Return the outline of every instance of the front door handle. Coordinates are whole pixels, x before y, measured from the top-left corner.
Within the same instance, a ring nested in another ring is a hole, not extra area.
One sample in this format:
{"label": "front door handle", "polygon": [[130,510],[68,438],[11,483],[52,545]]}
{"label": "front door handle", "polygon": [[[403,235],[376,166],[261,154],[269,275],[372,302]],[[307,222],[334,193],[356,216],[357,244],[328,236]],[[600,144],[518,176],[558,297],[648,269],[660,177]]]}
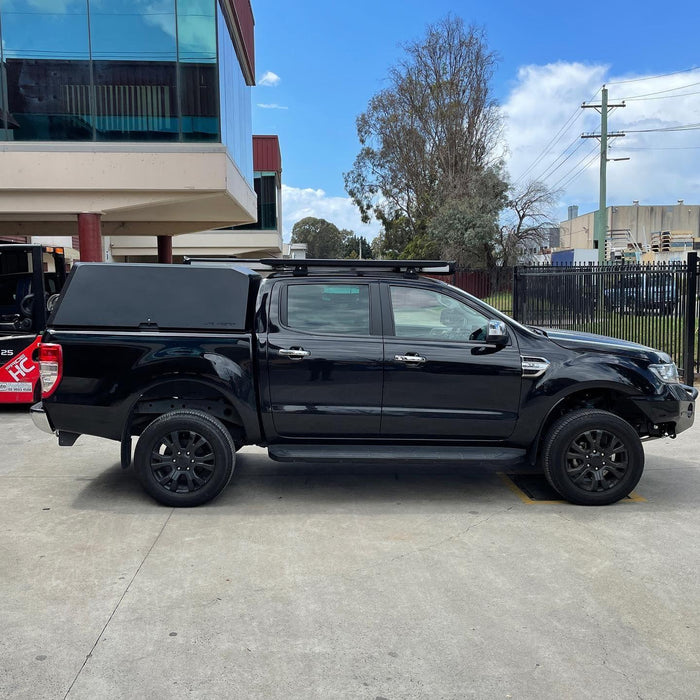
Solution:
{"label": "front door handle", "polygon": [[426,358],[416,354],[408,354],[406,355],[395,355],[395,361],[402,362],[414,365],[422,364],[426,362]]}
{"label": "front door handle", "polygon": [[312,354],[308,351],[306,351],[302,348],[292,348],[290,349],[279,349],[277,353],[281,356],[287,357],[293,360],[300,360]]}

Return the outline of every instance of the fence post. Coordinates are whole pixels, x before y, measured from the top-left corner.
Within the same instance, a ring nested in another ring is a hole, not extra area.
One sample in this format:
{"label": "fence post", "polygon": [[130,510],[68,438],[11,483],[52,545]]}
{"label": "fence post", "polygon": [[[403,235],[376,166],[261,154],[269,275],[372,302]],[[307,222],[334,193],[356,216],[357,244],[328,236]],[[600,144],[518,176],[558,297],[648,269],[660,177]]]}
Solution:
{"label": "fence post", "polygon": [[512,316],[516,321],[520,319],[518,317],[519,313],[519,281],[520,277],[519,272],[519,268],[517,265],[513,267],[513,279],[512,302]]}
{"label": "fence post", "polygon": [[694,379],[695,348],[696,338],[696,329],[695,316],[697,291],[698,257],[697,252],[689,252],[687,259],[688,274],[687,278],[686,299],[684,329],[684,374],[683,381],[687,384],[692,386]]}

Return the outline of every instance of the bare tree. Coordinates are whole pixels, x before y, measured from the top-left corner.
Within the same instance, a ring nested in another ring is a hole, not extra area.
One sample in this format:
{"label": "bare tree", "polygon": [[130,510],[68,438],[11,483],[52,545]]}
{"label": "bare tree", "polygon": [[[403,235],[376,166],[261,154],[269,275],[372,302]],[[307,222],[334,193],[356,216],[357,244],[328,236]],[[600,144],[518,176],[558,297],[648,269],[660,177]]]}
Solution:
{"label": "bare tree", "polygon": [[526,184],[522,190],[515,192],[511,191],[511,196],[507,202],[504,216],[505,222],[499,229],[497,243],[500,261],[503,266],[514,266],[525,250],[543,247],[546,242],[547,232],[558,192],[550,190],[542,181],[531,181]]}
{"label": "bare tree", "polygon": [[414,236],[426,234],[428,222],[446,202],[467,198],[474,178],[495,162],[502,121],[490,87],[497,56],[488,49],[483,30],[472,26],[466,27],[460,18],[449,16],[439,23],[429,26],[423,39],[407,45],[405,58],[389,72],[389,86],[371,99],[366,111],[357,118],[357,130],[361,148],[352,168],[345,176],[346,189],[359,208],[365,222],[374,216],[383,223],[388,247],[401,250]]}

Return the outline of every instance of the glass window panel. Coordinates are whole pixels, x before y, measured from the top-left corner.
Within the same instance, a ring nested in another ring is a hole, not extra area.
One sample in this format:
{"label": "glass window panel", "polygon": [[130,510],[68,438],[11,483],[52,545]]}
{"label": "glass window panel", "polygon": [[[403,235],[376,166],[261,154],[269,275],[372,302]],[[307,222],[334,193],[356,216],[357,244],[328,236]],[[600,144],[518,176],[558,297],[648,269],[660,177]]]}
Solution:
{"label": "glass window panel", "polygon": [[219,141],[219,131],[218,78],[216,64],[216,23],[215,0],[177,0],[178,53],[180,80],[180,110],[182,122],[182,139],[188,141]]}
{"label": "glass window panel", "polygon": [[217,41],[219,60],[219,83],[221,127],[221,142],[227,146],[230,155],[249,184],[253,186],[252,127],[251,98],[250,87],[246,85],[224,18],[217,2]]}
{"label": "glass window panel", "polygon": [[2,61],[0,67],[0,140],[87,140],[93,136],[89,118],[89,90],[82,87],[89,84],[89,51],[87,9],[85,0],[3,0],[0,7],[2,26]]}
{"label": "glass window panel", "polygon": [[216,17],[215,0],[177,0],[178,55],[181,62],[216,63]]}
{"label": "glass window panel", "polygon": [[257,197],[257,219],[254,223],[237,226],[231,228],[239,230],[275,230],[277,226],[277,180],[276,175],[256,172],[254,176],[254,190]]}
{"label": "glass window panel", "polygon": [[488,318],[468,306],[447,295],[433,291],[400,286],[390,286],[395,336],[422,339],[441,339],[463,341],[474,341],[485,340],[488,326]]}
{"label": "glass window panel", "polygon": [[274,230],[277,226],[277,196],[276,177],[273,175],[262,175],[261,180],[260,192],[258,195],[258,220],[260,223],[260,228],[264,230]]}
{"label": "glass window panel", "polygon": [[92,47],[94,87],[94,124],[97,140],[125,141],[173,141],[179,139],[176,67],[177,54],[175,0],[153,0],[147,4],[139,0],[90,0],[90,26]]}
{"label": "glass window panel", "polygon": [[93,60],[123,60],[167,62],[175,62],[177,57],[175,7],[175,0],[152,0],[148,2],[141,0],[90,0],[90,25]]}
{"label": "glass window panel", "polygon": [[370,319],[369,285],[344,285],[314,284],[298,285],[292,284],[287,287],[287,325],[293,329],[313,333],[355,335],[369,335]]}

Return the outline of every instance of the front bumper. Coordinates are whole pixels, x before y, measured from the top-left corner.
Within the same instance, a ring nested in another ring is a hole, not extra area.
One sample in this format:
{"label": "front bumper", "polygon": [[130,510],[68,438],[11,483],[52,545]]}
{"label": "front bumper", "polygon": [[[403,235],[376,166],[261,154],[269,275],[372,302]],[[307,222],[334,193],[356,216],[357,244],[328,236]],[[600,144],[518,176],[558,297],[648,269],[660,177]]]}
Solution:
{"label": "front bumper", "polygon": [[661,393],[653,396],[631,397],[633,402],[647,418],[650,424],[650,434],[655,437],[659,437],[666,433],[675,435],[688,429],[693,425],[695,412],[694,407],[699,391],[693,387],[681,384],[665,384]]}
{"label": "front bumper", "polygon": [[54,430],[51,426],[50,422],[41,402],[33,405],[30,409],[30,415],[35,426],[39,429],[49,434],[55,434]]}

